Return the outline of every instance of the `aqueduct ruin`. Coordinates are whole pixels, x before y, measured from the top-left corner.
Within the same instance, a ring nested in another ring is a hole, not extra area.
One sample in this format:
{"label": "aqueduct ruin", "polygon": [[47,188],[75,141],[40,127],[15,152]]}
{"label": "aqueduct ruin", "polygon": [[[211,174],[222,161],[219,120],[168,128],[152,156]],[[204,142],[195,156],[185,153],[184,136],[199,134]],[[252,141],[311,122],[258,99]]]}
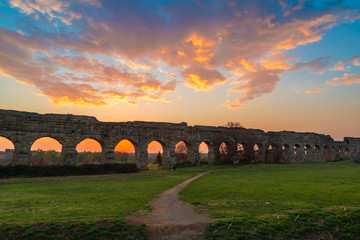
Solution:
{"label": "aqueduct ruin", "polygon": [[219,162],[220,156],[219,148],[222,143],[226,143],[227,153],[222,160],[233,163],[246,162],[283,163],[308,162],[318,162],[331,161],[343,158],[360,159],[360,138],[345,137],[343,142],[335,141],[328,135],[313,133],[300,133],[287,131],[275,132],[266,132],[255,129],[202,126],[189,126],[185,123],[178,123],[142,122],[137,121],[131,122],[100,122],[95,117],[57,114],[43,114],[5,110],[0,110],[0,136],[10,140],[14,146],[14,153],[11,165],[29,165],[31,156],[31,146],[38,138],[47,137],[55,139],[62,145],[61,160],[61,165],[76,165],[77,154],[76,147],[82,140],[90,138],[99,142],[102,148],[102,163],[113,163],[115,159],[114,150],[116,145],[123,139],[129,140],[135,146],[135,161],[138,169],[147,169],[148,144],[154,140],[158,141],[163,146],[163,168],[171,168],[175,162],[175,145],[182,141],[186,144],[188,159],[195,164],[199,164],[199,145],[204,141],[207,145],[209,150],[208,155],[208,164],[215,164]]}

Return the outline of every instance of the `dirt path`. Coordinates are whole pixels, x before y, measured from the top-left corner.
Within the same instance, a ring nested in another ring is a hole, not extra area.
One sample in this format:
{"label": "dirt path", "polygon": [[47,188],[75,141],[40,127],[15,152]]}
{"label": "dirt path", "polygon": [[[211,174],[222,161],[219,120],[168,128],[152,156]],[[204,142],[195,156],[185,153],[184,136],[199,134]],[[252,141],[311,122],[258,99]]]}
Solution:
{"label": "dirt path", "polygon": [[147,231],[149,235],[149,239],[155,239],[157,240],[162,239],[173,240],[177,239],[181,240],[200,239],[204,239],[204,234],[206,225],[213,221],[206,216],[200,215],[194,212],[191,204],[178,199],[179,192],[191,182],[210,172],[205,172],[185,181],[161,194],[158,199],[154,200],[151,204],[154,210],[150,214],[143,216],[127,219],[134,224],[139,224],[146,223],[147,227]]}

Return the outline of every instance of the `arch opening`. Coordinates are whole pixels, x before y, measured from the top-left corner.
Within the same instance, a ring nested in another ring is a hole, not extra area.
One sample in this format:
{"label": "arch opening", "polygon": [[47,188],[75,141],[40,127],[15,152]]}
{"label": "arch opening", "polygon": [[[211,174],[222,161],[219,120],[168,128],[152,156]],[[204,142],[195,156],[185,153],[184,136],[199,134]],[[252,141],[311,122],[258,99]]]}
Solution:
{"label": "arch opening", "polygon": [[288,144],[284,144],[282,147],[282,161],[287,163],[291,162],[292,159],[290,147]]}
{"label": "arch opening", "polygon": [[115,162],[120,163],[132,163],[136,162],[135,146],[133,142],[132,141],[127,139],[123,139],[116,145],[114,149],[115,157]]}
{"label": "arch opening", "polygon": [[278,154],[277,148],[275,144],[269,144],[268,148],[266,150],[266,162],[273,163],[279,162],[280,161],[279,158],[280,158]]}
{"label": "arch opening", "polygon": [[356,161],[358,159],[358,155],[356,147],[353,152],[353,157]]}
{"label": "arch opening", "polygon": [[334,145],[332,149],[333,155],[333,160],[338,160],[340,157],[339,152],[335,145]]}
{"label": "arch opening", "polygon": [[305,145],[304,148],[305,161],[308,162],[312,162],[313,160],[312,151],[312,147],[309,145]]}
{"label": "arch opening", "polygon": [[100,143],[96,140],[95,139],[87,138],[80,142],[76,147],[76,151],[78,152],[77,157],[77,165],[88,164],[101,164],[103,161],[102,147]]}
{"label": "arch opening", "polygon": [[321,147],[319,145],[315,145],[314,148],[315,163],[316,162],[321,162],[322,158],[321,153]]}
{"label": "arch opening", "polygon": [[224,142],[222,142],[219,147],[219,159],[220,163],[228,163],[229,160],[228,155],[228,145]]}
{"label": "arch opening", "polygon": [[148,164],[148,168],[150,169],[160,167],[163,165],[164,161],[164,153],[163,155],[164,149],[163,145],[160,141],[154,140],[149,143],[147,148],[148,156],[147,162]]}
{"label": "arch opening", "polygon": [[239,143],[237,146],[238,157],[238,161],[241,163],[247,162],[248,161],[246,156],[245,149],[245,144],[243,143]]}
{"label": "arch opening", "polygon": [[7,165],[11,165],[13,161],[13,156],[15,148],[13,143],[8,139],[4,137],[0,136],[0,165],[6,166]]}
{"label": "arch opening", "polygon": [[259,162],[260,149],[258,144],[254,144],[253,148],[254,152],[254,158],[253,162]]}
{"label": "arch opening", "polygon": [[188,163],[188,145],[183,141],[181,141],[177,143],[175,147],[175,152],[176,164],[181,164]]}
{"label": "arch opening", "polygon": [[294,153],[295,161],[298,162],[302,162],[302,157],[303,159],[301,148],[299,144],[295,144],[294,147]]}
{"label": "arch opening", "polygon": [[208,164],[209,147],[207,143],[205,142],[201,142],[199,145],[199,156],[200,164]]}
{"label": "arch opening", "polygon": [[62,146],[56,139],[49,137],[43,137],[38,139],[32,144],[31,148],[31,152],[30,165],[35,166],[42,166],[61,165],[61,156]]}
{"label": "arch opening", "polygon": [[349,148],[346,148],[345,151],[345,157],[346,159],[350,159],[351,157],[351,153]]}
{"label": "arch opening", "polygon": [[330,149],[329,147],[325,145],[324,148],[323,152],[324,152],[325,161],[332,161],[332,159]]}
{"label": "arch opening", "polygon": [[339,145],[338,150],[339,159],[344,159],[345,157],[345,156],[342,146],[340,146]]}

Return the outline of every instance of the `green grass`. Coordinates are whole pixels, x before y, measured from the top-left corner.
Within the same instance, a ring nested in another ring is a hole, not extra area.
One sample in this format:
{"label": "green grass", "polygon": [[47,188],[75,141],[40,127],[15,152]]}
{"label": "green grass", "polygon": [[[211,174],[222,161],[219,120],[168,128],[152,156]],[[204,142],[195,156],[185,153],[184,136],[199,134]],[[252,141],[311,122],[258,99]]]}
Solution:
{"label": "green grass", "polygon": [[121,220],[103,220],[99,221],[92,221],[86,222],[82,221],[52,222],[44,222],[20,225],[18,224],[0,224],[0,239],[36,240],[75,239],[85,239],[89,240],[104,239],[131,239],[138,240],[147,239],[147,236],[144,230],[145,225],[133,226]]}
{"label": "green grass", "polygon": [[345,162],[325,163],[279,164],[264,164],[246,165],[211,173],[189,184],[187,188],[180,193],[180,199],[191,203],[195,205],[197,210],[208,212],[212,218],[228,218],[250,216],[280,215],[290,211],[295,211],[303,209],[311,209],[360,207],[360,165],[350,161]]}
{"label": "green grass", "polygon": [[[213,218],[226,218],[209,225],[206,234],[209,239],[360,239],[360,165],[350,161],[327,163],[273,164],[252,164],[233,166],[218,166],[206,165],[199,167],[189,167],[179,168],[175,171],[169,170],[156,170],[130,174],[37,178],[0,179],[0,224],[0,238],[10,236],[20,236],[20,239],[74,239],[78,238],[85,239],[145,239],[144,228],[126,225],[121,219],[134,214],[139,210],[151,210],[150,201],[163,192],[200,172],[213,170],[213,172],[198,179],[191,183],[180,194],[180,198],[193,204],[197,211],[207,213]],[[13,222],[23,222],[20,226]]]}
{"label": "green grass", "polygon": [[128,216],[138,210],[151,210],[149,202],[157,195],[183,181],[194,176],[199,172],[205,171],[202,167],[179,169],[177,171],[165,170],[160,170],[148,171],[132,174],[105,175],[87,176],[55,177],[41,178],[26,178],[0,179],[0,222],[18,222],[41,221],[110,218],[123,218]]}
{"label": "green grass", "polygon": [[192,182],[180,194],[180,198],[193,204],[196,210],[203,213],[207,213],[214,218],[225,218],[207,226],[206,239],[354,239],[360,239],[360,165],[350,161],[341,161],[329,163],[274,164],[264,164],[242,165],[214,172]]}
{"label": "green grass", "polygon": [[206,239],[231,239],[235,240],[240,239],[265,240],[270,239],[334,239],[349,240],[360,239],[360,210],[339,210],[333,210],[311,211],[295,213],[289,213],[286,217],[276,218],[272,217],[266,218],[249,218],[235,219],[224,221],[218,221],[208,226],[206,233]]}

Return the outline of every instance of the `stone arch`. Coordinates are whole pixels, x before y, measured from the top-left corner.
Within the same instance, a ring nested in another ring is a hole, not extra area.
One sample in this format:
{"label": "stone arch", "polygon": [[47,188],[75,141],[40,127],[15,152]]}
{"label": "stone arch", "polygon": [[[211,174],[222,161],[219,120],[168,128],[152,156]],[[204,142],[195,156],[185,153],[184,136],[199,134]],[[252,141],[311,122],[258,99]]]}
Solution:
{"label": "stone arch", "polygon": [[13,157],[15,149],[15,146],[13,142],[8,138],[1,135],[0,136],[0,166],[3,165],[1,166],[11,165],[13,162]]}
{"label": "stone arch", "polygon": [[312,147],[308,144],[307,143],[304,147],[304,151],[305,161],[308,162],[312,162],[313,160],[313,154]]}
{"label": "stone arch", "polygon": [[351,159],[351,153],[349,148],[345,148],[345,158],[347,159]]}
{"label": "stone arch", "polygon": [[101,164],[104,162],[104,158],[103,154],[104,144],[100,141],[94,138],[89,137],[77,142],[76,146],[77,156],[76,155],[77,161],[77,165],[86,164]]}
{"label": "stone arch", "polygon": [[302,162],[303,160],[303,156],[301,146],[299,144],[295,144],[294,147],[294,154],[295,162]]}
{"label": "stone arch", "polygon": [[283,146],[282,144],[282,162],[288,163],[292,162],[292,153],[290,149],[290,146],[288,144],[284,144]]}
{"label": "stone arch", "polygon": [[207,164],[209,161],[210,146],[208,141],[204,141],[200,143],[198,147],[199,154],[199,158],[200,164]]}
{"label": "stone arch", "polygon": [[52,137],[39,137],[41,138],[36,139],[31,146],[30,150],[31,152],[30,165],[40,166],[61,165],[61,159],[62,147],[63,145],[56,139]]}
{"label": "stone arch", "polygon": [[314,147],[314,156],[315,162],[321,162],[322,160],[321,152],[321,148],[320,146],[316,144]]}
{"label": "stone arch", "polygon": [[325,145],[323,150],[325,161],[332,161],[332,158],[330,148],[326,145]]}
{"label": "stone arch", "polygon": [[136,163],[137,158],[138,148],[137,144],[132,140],[127,138],[124,138],[117,143],[114,149],[115,158],[115,162],[126,163]]}

